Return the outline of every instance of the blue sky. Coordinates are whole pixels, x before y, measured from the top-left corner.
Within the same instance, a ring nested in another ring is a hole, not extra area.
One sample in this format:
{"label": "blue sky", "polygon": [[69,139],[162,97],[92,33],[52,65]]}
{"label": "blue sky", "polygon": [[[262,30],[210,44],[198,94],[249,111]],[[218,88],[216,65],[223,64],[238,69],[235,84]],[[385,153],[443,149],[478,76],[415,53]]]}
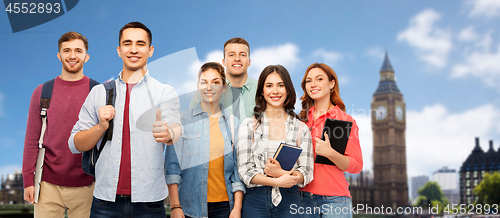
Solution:
{"label": "blue sky", "polygon": [[[250,76],[256,78],[262,69],[269,64],[283,64],[291,74],[298,95],[303,95],[299,85],[307,66],[315,62],[326,62],[338,73],[341,95],[349,112],[358,121],[366,170],[371,170],[372,138],[369,109],[373,94],[377,87],[384,53],[387,48],[392,65],[396,72],[397,83],[406,100],[407,120],[406,143],[407,145],[408,176],[427,175],[444,166],[457,169],[472,150],[475,136],[481,137],[481,147],[488,150],[487,140],[493,139],[496,151],[500,145],[500,57],[500,3],[494,0],[458,1],[453,0],[433,1],[292,1],[147,1],[80,1],[74,9],[62,16],[42,25],[17,33],[12,33],[6,12],[0,12],[0,35],[2,43],[0,55],[1,76],[6,83],[0,86],[0,174],[13,173],[15,169],[21,169],[24,138],[30,96],[36,86],[61,74],[61,65],[56,56],[58,38],[67,31],[77,31],[88,37],[90,59],[85,65],[83,73],[101,82],[117,76],[122,66],[121,59],[117,56],[118,30],[129,21],[141,21],[152,30],[155,50],[150,62],[175,52],[194,47],[201,62],[222,60],[222,45],[227,39],[237,36],[247,39],[250,43],[252,64],[249,69]],[[195,90],[193,69],[187,73],[167,72],[150,72],[164,78],[162,82],[172,85],[180,94]]]}

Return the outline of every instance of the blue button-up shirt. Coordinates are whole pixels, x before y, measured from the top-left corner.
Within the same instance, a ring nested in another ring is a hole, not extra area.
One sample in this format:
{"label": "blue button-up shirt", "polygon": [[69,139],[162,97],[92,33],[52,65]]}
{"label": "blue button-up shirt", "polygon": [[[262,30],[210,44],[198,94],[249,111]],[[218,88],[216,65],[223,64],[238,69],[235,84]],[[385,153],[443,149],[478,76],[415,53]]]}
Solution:
{"label": "blue button-up shirt", "polygon": [[[151,202],[163,200],[168,194],[164,173],[164,144],[155,141],[152,131],[152,124],[155,120],[157,107],[161,109],[162,118],[169,125],[176,123],[180,124],[179,99],[177,94],[171,86],[163,84],[149,76],[149,70],[144,76],[132,89],[130,95],[129,110],[131,174],[131,192],[132,202]],[[98,199],[115,202],[121,158],[124,111],[127,84],[121,78],[121,72],[119,77],[116,81],[116,91],[114,126],[112,140],[106,143],[96,164],[95,174],[96,178],[95,187],[93,195]],[[68,142],[70,150],[74,153],[81,153],[74,146],[74,135],[80,131],[89,129],[99,123],[99,109],[106,104],[106,95],[104,86],[101,84],[93,88],[87,97],[80,112],[78,121],[74,126]],[[96,144],[100,145],[101,140]]]}
{"label": "blue button-up shirt", "polygon": [[[257,80],[248,77],[245,83],[242,87],[242,92],[238,99],[239,103],[239,115],[240,121],[248,117],[252,117],[253,115],[255,105],[255,98],[258,82]],[[220,102],[228,112],[230,114],[235,114],[233,110],[234,110],[233,105],[233,95],[231,89],[231,83],[227,80],[228,84],[226,88],[227,91],[222,93],[220,100]],[[190,104],[190,109],[194,108],[195,106],[201,102],[201,97],[199,93],[200,92],[196,92]]]}
{"label": "blue button-up shirt", "polygon": [[[179,197],[180,203],[186,215],[196,217],[208,217],[207,204],[208,172],[210,153],[210,133],[208,113],[203,111],[199,103],[195,108],[182,112],[181,119],[183,126],[184,132],[180,140],[172,146],[168,146],[165,153],[166,159],[166,178],[167,184],[180,184],[179,189]],[[220,130],[224,139],[224,175],[225,183],[231,210],[234,205],[234,198],[233,193],[237,191],[245,191],[245,187],[238,176],[236,156],[236,140],[240,123],[238,119],[233,116],[233,125],[230,122],[230,116],[225,109],[220,105],[222,111],[219,120],[219,124]],[[232,137],[233,133],[235,141],[232,144]],[[235,132],[230,131],[232,125]]]}

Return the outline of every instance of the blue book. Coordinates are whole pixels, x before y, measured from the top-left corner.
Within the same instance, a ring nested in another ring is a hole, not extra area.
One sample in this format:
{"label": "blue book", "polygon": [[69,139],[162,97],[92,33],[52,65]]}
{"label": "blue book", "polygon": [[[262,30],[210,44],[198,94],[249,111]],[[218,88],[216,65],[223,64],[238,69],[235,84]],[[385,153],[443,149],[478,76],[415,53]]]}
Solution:
{"label": "blue book", "polygon": [[273,158],[277,160],[280,164],[280,165],[283,170],[290,171],[293,167],[296,162],[297,162],[298,158],[302,151],[302,148],[301,148],[297,146],[293,146],[285,143],[281,143],[278,148]]}

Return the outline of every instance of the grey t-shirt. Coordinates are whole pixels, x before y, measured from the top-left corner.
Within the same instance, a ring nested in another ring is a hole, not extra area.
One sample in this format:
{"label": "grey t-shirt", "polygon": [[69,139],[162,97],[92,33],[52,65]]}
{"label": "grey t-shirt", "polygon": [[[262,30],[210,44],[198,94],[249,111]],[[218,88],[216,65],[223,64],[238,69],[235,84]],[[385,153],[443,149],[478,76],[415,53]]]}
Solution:
{"label": "grey t-shirt", "polygon": [[233,104],[233,110],[234,116],[236,116],[239,120],[240,118],[239,109],[240,103],[239,99],[242,92],[242,87],[233,87],[231,86],[232,93],[233,99],[232,98]]}

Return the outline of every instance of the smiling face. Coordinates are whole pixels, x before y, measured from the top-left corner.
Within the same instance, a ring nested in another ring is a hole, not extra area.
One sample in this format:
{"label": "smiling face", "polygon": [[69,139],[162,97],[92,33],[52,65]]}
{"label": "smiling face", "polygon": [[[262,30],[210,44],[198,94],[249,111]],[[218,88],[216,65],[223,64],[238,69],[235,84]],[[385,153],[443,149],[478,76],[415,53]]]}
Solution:
{"label": "smiling face", "polygon": [[146,31],[142,29],[138,28],[129,28],[124,30],[122,36],[120,40],[120,44],[117,48],[118,55],[122,58],[123,62],[123,69],[125,73],[132,73],[140,69],[146,65],[148,58],[153,55],[154,48],[150,44],[148,36]]}
{"label": "smiling face", "polygon": [[223,80],[220,75],[216,70],[210,68],[203,72],[202,72],[199,78],[198,85],[198,89],[200,93],[202,100],[203,103],[218,103],[224,88],[223,85]]}
{"label": "smiling face", "polygon": [[266,106],[266,110],[271,109],[279,109],[283,108],[284,103],[287,97],[287,93],[286,89],[285,84],[279,74],[275,72],[269,74],[264,83],[263,94],[264,98],[267,102]]}
{"label": "smiling face", "polygon": [[57,55],[58,59],[62,62],[63,71],[70,73],[82,73],[83,66],[85,62],[89,59],[89,55],[85,53],[87,52],[83,41],[79,39],[72,40],[61,43],[60,50]]}
{"label": "smiling face", "polygon": [[316,101],[324,99],[330,99],[331,90],[334,88],[335,84],[335,80],[329,81],[329,79],[326,73],[320,68],[314,68],[309,71],[305,81],[305,86],[307,94],[314,100]]}
{"label": "smiling face", "polygon": [[225,57],[222,62],[225,67],[226,65],[227,73],[232,76],[239,76],[243,75],[247,73],[247,69],[250,65],[249,50],[248,46],[244,44],[231,43],[226,45],[224,49],[224,53]]}

